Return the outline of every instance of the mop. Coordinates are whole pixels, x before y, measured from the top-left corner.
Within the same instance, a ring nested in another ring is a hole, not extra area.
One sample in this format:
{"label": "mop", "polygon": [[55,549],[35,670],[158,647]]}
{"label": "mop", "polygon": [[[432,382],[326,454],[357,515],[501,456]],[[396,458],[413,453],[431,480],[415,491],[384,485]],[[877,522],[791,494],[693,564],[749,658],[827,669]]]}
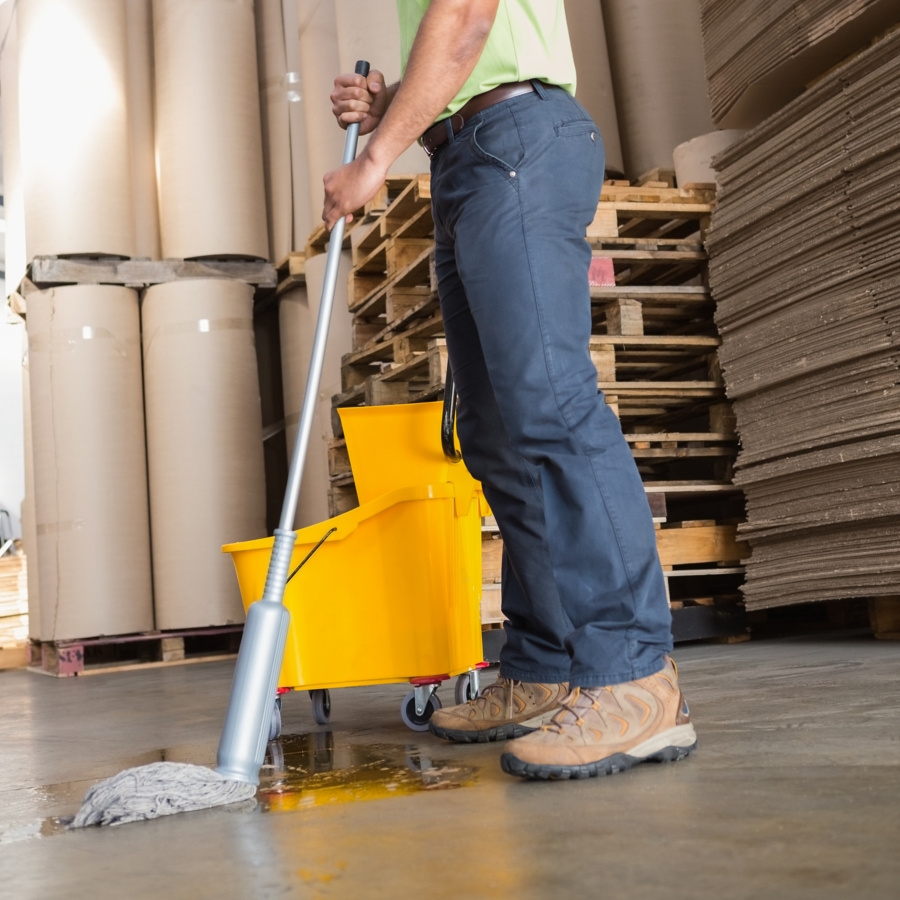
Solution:
{"label": "mop", "polygon": [[[166,761],[129,769],[91,787],[70,827],[77,828],[92,825],[115,825],[244,801],[254,797],[264,756],[290,617],[283,601],[296,536],[293,527],[321,377],[346,221],[341,217],[332,230],[307,385],[280,518],[262,598],[250,605],[238,656],[227,713],[217,753],[217,769]],[[355,158],[360,125],[348,125],[342,162],[347,165]],[[355,73],[367,77],[370,64],[362,60],[355,66]]]}

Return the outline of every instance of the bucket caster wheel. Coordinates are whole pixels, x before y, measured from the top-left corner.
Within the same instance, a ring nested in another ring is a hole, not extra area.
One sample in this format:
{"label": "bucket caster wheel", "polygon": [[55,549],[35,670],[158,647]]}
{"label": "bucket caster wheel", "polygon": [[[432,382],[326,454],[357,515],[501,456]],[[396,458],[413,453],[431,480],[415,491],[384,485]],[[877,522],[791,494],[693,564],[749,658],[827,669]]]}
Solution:
{"label": "bucket caster wheel", "polygon": [[314,721],[319,725],[327,725],[330,718],[331,706],[330,693],[328,689],[318,689],[309,691],[312,707]]}
{"label": "bucket caster wheel", "polygon": [[[430,685],[423,688],[417,688],[406,695],[401,704],[401,717],[404,723],[413,731],[424,732],[428,730],[428,724],[434,712],[442,707],[441,701],[435,693],[436,685]],[[416,698],[417,691],[422,691],[425,697]]]}
{"label": "bucket caster wheel", "polygon": [[282,733],[282,717],[281,713],[282,707],[282,697],[276,697],[273,705],[272,714],[269,727],[268,741],[270,742],[278,739]]}
{"label": "bucket caster wheel", "polygon": [[479,674],[478,670],[474,669],[460,675],[457,678],[454,691],[456,705],[463,705],[470,700],[476,699],[480,691]]}

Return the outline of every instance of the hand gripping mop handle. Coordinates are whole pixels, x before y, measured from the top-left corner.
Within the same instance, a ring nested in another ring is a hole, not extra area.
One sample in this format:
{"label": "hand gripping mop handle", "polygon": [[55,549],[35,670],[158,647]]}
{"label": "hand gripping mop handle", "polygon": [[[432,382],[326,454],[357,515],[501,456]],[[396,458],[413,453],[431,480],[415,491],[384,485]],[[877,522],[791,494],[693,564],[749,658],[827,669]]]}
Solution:
{"label": "hand gripping mop handle", "polygon": [[[226,779],[256,784],[263,761],[289,622],[289,613],[282,603],[296,536],[293,525],[316,407],[333,304],[346,220],[342,216],[333,228],[329,244],[321,299],[303,406],[289,472],[282,513],[275,537],[262,599],[250,605],[235,671],[230,700],[217,755],[217,769]],[[356,155],[360,124],[348,125],[342,163],[351,163]],[[359,61],[355,68],[356,74],[367,77],[370,63]]]}

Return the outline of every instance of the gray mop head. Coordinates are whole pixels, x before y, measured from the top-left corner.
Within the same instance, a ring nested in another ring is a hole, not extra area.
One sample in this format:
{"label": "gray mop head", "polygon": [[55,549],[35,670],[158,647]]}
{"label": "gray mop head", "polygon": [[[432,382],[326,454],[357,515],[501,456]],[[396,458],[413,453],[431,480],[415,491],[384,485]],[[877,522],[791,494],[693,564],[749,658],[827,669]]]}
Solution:
{"label": "gray mop head", "polygon": [[88,792],[82,805],[70,827],[77,828],[93,825],[116,825],[174,814],[236,803],[253,798],[256,792],[255,785],[225,779],[213,769],[195,765],[170,762],[160,762],[126,770],[93,786]]}

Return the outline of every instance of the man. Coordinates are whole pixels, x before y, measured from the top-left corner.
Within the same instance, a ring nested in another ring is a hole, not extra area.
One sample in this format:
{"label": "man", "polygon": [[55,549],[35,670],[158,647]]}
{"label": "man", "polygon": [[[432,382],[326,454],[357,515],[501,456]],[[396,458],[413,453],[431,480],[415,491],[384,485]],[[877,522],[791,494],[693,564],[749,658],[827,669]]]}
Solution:
{"label": "man", "polygon": [[483,487],[504,539],[503,602],[507,640],[501,654],[500,678],[473,701],[434,713],[430,729],[440,737],[467,742],[516,738],[500,760],[506,772],[530,778],[579,778],[619,771],[644,760],[679,760],[696,748],[696,738],[671,659],[671,621],[649,507],[637,469],[617,420],[597,390],[597,375],[588,352],[591,322],[587,273],[591,253],[584,234],[595,213],[604,171],[604,154],[598,128],[574,98],[575,74],[562,0],[397,0],[405,70],[401,83],[387,87],[381,74],[339,76],[331,99],[340,124],[355,122],[372,137],[355,162],[327,174],[324,219],[329,227],[376,194],[394,160],[418,137],[431,157],[436,269],[450,360],[459,395],[458,432],[465,463]]}

